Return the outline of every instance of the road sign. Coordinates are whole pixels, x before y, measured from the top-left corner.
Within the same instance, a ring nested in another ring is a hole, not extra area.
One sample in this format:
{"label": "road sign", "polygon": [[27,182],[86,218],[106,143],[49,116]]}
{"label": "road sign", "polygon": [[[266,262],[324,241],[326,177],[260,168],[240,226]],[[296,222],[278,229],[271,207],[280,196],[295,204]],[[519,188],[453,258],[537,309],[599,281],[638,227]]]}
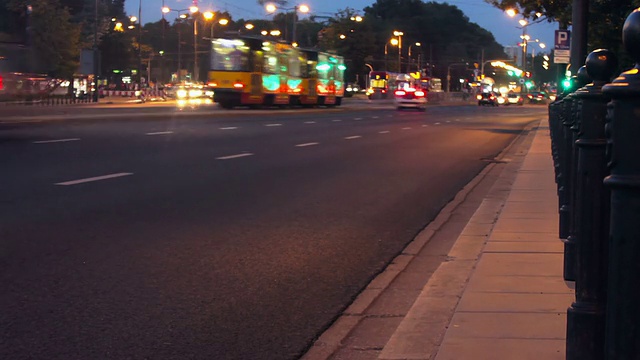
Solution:
{"label": "road sign", "polygon": [[522,84],[526,83],[525,82],[525,79],[521,78],[520,80],[519,78],[519,83]]}
{"label": "road sign", "polygon": [[555,32],[554,47],[555,50],[569,50],[570,48],[570,31],[568,30],[556,30]]}

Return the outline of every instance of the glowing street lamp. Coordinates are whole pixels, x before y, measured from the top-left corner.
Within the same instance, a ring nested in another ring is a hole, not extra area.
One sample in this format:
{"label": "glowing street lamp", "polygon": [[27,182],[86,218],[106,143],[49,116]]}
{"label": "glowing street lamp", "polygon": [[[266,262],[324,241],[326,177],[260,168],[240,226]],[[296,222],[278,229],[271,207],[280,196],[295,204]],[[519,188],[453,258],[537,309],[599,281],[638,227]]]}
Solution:
{"label": "glowing street lamp", "polygon": [[245,28],[248,30],[252,30],[254,27],[254,25],[250,23],[246,23],[248,24],[245,24]]}
{"label": "glowing street lamp", "polygon": [[[292,35],[292,43],[296,43],[296,32],[297,16],[298,12],[305,13],[311,12],[309,6],[305,4],[299,4],[301,5],[296,5],[292,8],[281,8],[281,10],[293,10],[294,12],[293,26]],[[270,13],[273,13],[279,9],[274,3],[269,3],[265,5],[265,10]]]}

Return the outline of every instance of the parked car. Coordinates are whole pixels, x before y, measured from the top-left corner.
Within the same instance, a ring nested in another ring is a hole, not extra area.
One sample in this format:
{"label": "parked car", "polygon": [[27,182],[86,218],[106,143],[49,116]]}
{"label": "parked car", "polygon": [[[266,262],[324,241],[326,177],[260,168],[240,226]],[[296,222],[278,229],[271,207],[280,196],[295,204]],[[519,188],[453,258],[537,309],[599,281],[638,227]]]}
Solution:
{"label": "parked car", "polygon": [[526,95],[529,100],[529,103],[536,104],[543,104],[547,102],[548,98],[547,94],[544,92],[533,92]]}
{"label": "parked car", "polygon": [[478,94],[476,97],[478,101],[478,106],[490,105],[491,106],[499,106],[499,102],[498,95],[494,93],[490,92],[483,92],[485,93]]}
{"label": "parked car", "polygon": [[511,104],[520,106],[524,104],[524,98],[521,94],[513,93],[508,93],[506,97],[506,100],[505,105],[511,105]]}
{"label": "parked car", "polygon": [[415,108],[421,111],[426,111],[427,96],[427,92],[419,87],[413,87],[407,83],[405,84],[399,84],[398,88],[394,94],[394,103],[397,109],[401,110],[405,108]]}

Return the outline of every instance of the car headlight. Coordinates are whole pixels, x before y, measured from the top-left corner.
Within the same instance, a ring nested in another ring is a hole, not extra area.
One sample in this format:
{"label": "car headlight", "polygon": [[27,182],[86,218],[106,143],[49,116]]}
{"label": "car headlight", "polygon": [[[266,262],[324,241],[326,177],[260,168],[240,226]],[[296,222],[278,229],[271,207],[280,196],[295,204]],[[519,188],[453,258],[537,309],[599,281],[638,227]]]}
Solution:
{"label": "car headlight", "polygon": [[177,97],[180,98],[186,98],[188,94],[186,90],[181,89],[176,92]]}
{"label": "car headlight", "polygon": [[189,97],[194,98],[201,97],[203,93],[202,90],[197,89],[193,89],[189,91]]}
{"label": "car headlight", "polygon": [[209,91],[211,90],[205,92],[205,96],[212,97],[210,96],[214,96],[214,91]]}

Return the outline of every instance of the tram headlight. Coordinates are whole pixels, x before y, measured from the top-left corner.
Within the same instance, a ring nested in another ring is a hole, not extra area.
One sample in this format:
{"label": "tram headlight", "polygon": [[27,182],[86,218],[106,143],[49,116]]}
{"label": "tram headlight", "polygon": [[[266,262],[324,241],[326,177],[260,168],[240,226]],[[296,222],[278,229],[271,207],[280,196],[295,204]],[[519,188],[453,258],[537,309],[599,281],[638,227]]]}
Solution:
{"label": "tram headlight", "polygon": [[190,89],[188,94],[190,98],[198,98],[202,96],[203,94],[202,90],[198,89],[192,89],[191,91]]}
{"label": "tram headlight", "polygon": [[179,98],[186,98],[188,94],[187,90],[183,89],[180,89],[176,92],[176,96]]}

